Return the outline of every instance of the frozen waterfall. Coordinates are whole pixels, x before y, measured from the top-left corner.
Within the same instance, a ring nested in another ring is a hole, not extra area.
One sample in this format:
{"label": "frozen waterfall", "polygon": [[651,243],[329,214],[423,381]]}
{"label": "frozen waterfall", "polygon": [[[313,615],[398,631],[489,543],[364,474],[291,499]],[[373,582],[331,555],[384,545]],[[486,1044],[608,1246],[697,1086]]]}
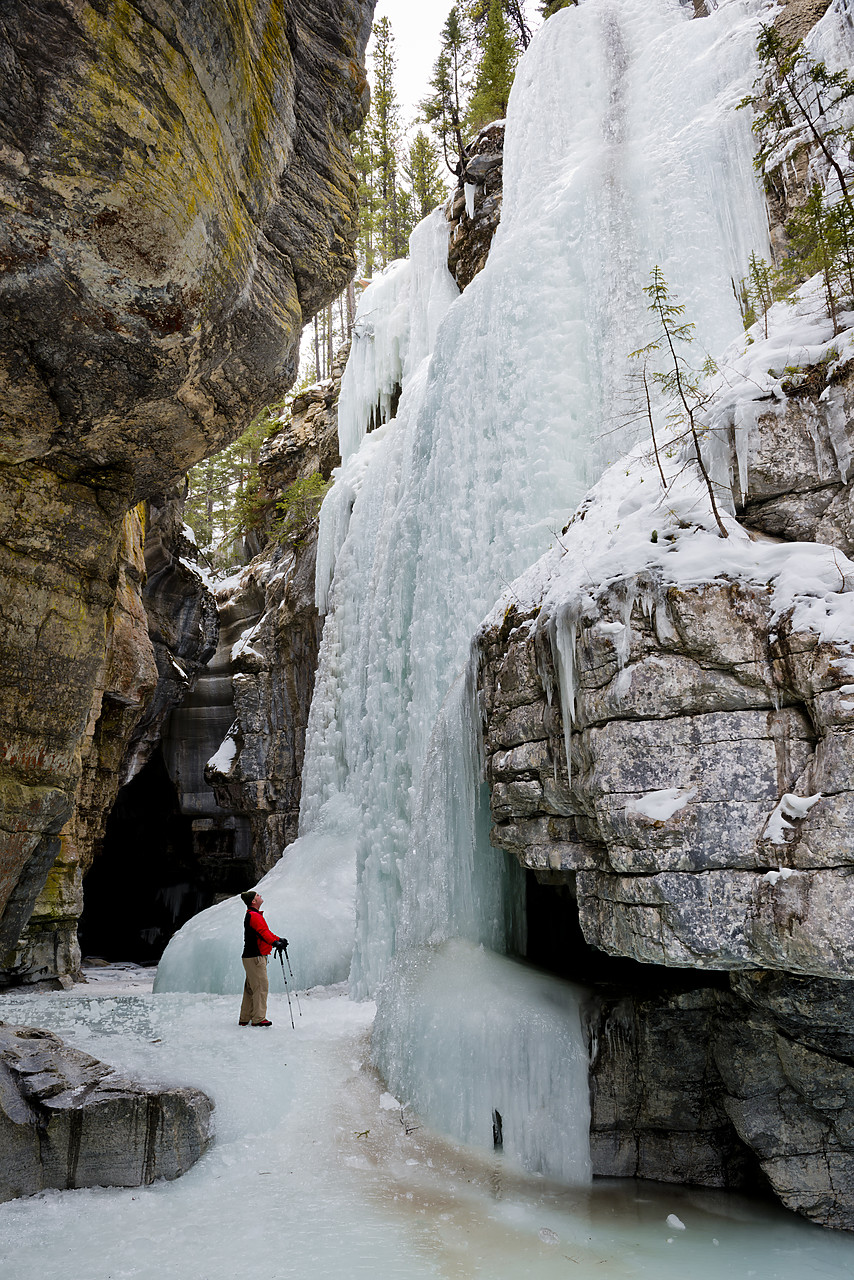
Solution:
{"label": "frozen waterfall", "polygon": [[[446,1007],[466,1045],[457,1073],[489,1080],[489,1097],[536,1096],[538,1123],[514,1129],[514,1154],[526,1166],[586,1177],[586,1153],[564,1132],[568,1104],[577,1135],[586,1133],[586,1071],[577,1009],[565,984],[552,980],[553,1056],[574,1043],[564,1075],[539,1040],[497,1062],[494,1040],[468,1034],[460,1012],[469,1002],[525,1037],[531,1024],[508,1008],[530,986],[499,985],[490,963],[450,965],[443,944],[456,937],[496,952],[524,950],[522,875],[508,857],[489,845],[469,663],[470,637],[503,589],[550,546],[589,485],[629,444],[626,354],[644,341],[645,286],[651,266],[659,264],[709,352],[723,348],[741,326],[731,281],[745,275],[750,251],[768,252],[764,202],[753,168],[750,120],[734,106],[751,85],[760,0],[721,0],[709,17],[697,22],[678,0],[586,0],[545,22],[520,64],[507,116],[502,220],[486,268],[460,297],[445,268],[447,228],[440,210],[415,229],[409,264],[395,264],[361,299],[353,361],[342,392],[342,467],[322,512],[317,594],[326,618],[303,774],[302,836],[261,884],[270,899],[310,840],[318,870],[352,844],[357,888],[351,986],[356,997],[380,993],[379,1057],[393,1090],[416,1097],[425,1119],[475,1138],[484,1126],[459,1119],[460,1075],[445,1072],[442,1097],[428,1090],[425,1027],[438,996],[431,957],[439,954]],[[187,924],[163,956],[157,989],[200,989],[196,938],[214,946],[211,912]],[[292,936],[302,899],[283,891],[270,922]],[[368,432],[375,406],[386,412],[398,377],[404,386],[395,419]],[[216,945],[239,958],[234,923],[223,911]],[[308,949],[323,973],[324,933]],[[575,1154],[568,1166],[543,1135]],[[352,903],[335,908],[345,929]]]}

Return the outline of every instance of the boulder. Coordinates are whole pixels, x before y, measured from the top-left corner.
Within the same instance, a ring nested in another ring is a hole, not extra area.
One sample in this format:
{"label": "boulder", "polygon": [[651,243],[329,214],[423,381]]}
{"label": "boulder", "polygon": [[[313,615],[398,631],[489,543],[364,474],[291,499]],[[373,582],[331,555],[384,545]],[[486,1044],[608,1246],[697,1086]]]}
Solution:
{"label": "boulder", "polygon": [[159,1089],[132,1081],[90,1056],[69,1046],[50,1031],[0,1023],[0,1202],[46,1190],[102,1186],[132,1187],[148,1184],[158,1178],[173,1179],[187,1171],[205,1151],[212,1140],[212,1101],[198,1089],[171,1087]]}

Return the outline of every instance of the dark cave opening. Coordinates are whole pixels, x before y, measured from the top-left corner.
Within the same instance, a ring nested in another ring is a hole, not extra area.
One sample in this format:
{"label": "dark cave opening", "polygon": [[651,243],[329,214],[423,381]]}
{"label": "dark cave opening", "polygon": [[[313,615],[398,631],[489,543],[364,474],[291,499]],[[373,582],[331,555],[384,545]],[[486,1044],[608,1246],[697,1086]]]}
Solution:
{"label": "dark cave opening", "polygon": [[84,907],[78,928],[82,955],[148,964],[157,962],[172,934],[188,919],[214,901],[213,887],[200,881],[192,820],[181,812],[177,792],[158,750],[137,776],[121,789],[110,814],[102,847],[84,881]]}
{"label": "dark cave opening", "polygon": [[725,972],[703,971],[700,979],[696,970],[671,968],[611,955],[589,944],[582,933],[572,875],[562,873],[540,873],[542,880],[532,871],[526,871],[527,961],[560,977],[592,988],[650,995],[659,991],[691,990],[699,985],[729,989],[729,979]]}
{"label": "dark cave opening", "polygon": [[734,1013],[728,972],[669,967],[609,955],[586,942],[582,930],[572,874],[526,872],[527,961],[589,990],[583,1012],[590,1040],[591,1142],[596,1176],[634,1177],[737,1190],[765,1203],[775,1198],[755,1153],[740,1138],[728,1114],[724,1085],[713,1060],[717,1021]]}

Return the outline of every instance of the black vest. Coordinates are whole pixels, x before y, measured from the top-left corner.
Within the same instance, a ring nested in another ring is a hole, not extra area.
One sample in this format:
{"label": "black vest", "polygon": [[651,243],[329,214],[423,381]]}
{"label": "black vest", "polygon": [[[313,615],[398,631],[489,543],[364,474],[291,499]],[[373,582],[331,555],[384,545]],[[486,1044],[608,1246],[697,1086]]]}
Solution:
{"label": "black vest", "polygon": [[250,923],[250,914],[247,909],[244,920],[244,948],[242,954],[243,958],[260,957],[261,953],[258,944],[259,939],[257,933]]}

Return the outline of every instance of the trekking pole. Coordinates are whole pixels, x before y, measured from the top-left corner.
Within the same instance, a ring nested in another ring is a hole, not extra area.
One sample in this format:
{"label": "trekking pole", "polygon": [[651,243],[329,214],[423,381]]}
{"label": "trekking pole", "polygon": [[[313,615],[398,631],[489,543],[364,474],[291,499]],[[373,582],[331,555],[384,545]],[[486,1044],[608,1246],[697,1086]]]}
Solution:
{"label": "trekking pole", "polygon": [[289,988],[286,974],[285,973],[284,962],[282,958],[282,952],[279,948],[278,953],[282,969],[284,984],[289,1006],[290,1016],[293,1030],[295,1029],[295,1025],[293,1017],[292,1007]]}
{"label": "trekking pole", "polygon": [[[292,982],[294,977],[288,953],[287,946],[284,946],[284,952],[287,962],[288,970],[290,974]],[[294,993],[297,1003],[300,1018],[302,1015],[300,1002],[298,992],[294,983]]]}

